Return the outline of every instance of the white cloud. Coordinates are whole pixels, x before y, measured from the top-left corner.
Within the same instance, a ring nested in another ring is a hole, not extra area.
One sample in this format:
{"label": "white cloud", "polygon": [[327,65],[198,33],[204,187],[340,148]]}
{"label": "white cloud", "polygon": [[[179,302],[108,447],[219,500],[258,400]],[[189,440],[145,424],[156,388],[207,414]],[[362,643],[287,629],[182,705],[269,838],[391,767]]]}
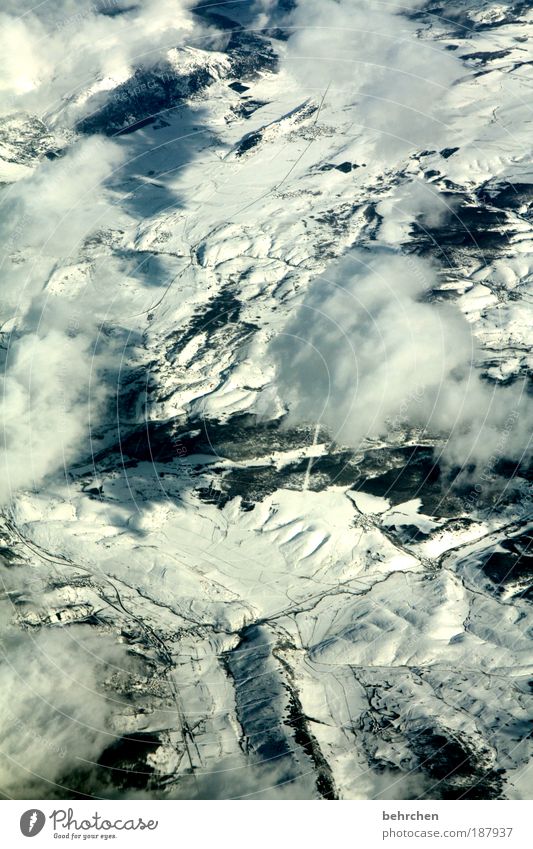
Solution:
{"label": "white cloud", "polygon": [[[444,456],[452,463],[484,462],[506,434],[500,456],[520,457],[527,443],[527,425],[532,406],[520,382],[510,387],[493,386],[481,380],[476,364],[477,348],[468,323],[454,306],[424,302],[423,297],[436,283],[435,271],[427,261],[384,251],[353,252],[321,275],[311,287],[298,312],[271,346],[277,365],[278,392],[288,407],[290,421],[319,422],[326,426],[334,439],[360,449],[365,439],[387,434],[390,430],[412,426],[423,429],[430,436],[439,436],[447,440]],[[518,410],[512,426],[508,422],[510,410]]]}
{"label": "white cloud", "polygon": [[106,693],[103,682],[110,672],[110,665],[125,669],[126,657],[124,649],[104,637],[83,633],[74,625],[69,630],[25,632],[6,631],[2,640],[3,661],[0,665],[0,709],[4,720],[0,734],[0,782],[3,792],[15,796],[26,793],[32,786],[48,795],[66,772],[97,760],[101,753],[115,738],[110,725],[112,703]]}
{"label": "white cloud", "polygon": [[308,0],[300,3],[284,21],[294,30],[288,42],[284,67],[298,80],[299,86],[316,98],[328,88],[327,99],[358,106],[350,129],[353,134],[364,133],[374,138],[375,153],[382,156],[405,155],[411,148],[422,148],[444,141],[446,128],[441,119],[443,102],[451,85],[463,72],[460,62],[433,40],[423,40],[418,37],[416,25],[406,17],[405,13],[420,6],[421,2],[377,3],[372,0]]}
{"label": "white cloud", "polygon": [[71,0],[39,4],[22,15],[20,5],[7,0],[0,18],[0,48],[5,64],[0,91],[0,114],[22,109],[42,115],[57,109],[64,98],[72,97],[88,87],[96,80],[107,75],[129,75],[138,64],[150,65],[160,58],[163,50],[176,46],[185,33],[191,34],[198,27],[190,13],[191,0],[144,0],[133,4],[111,0],[82,0],[78,2]]}
{"label": "white cloud", "polygon": [[[38,486],[45,474],[67,464],[82,447],[89,451],[89,424],[91,411],[94,419],[97,415],[103,394],[97,383],[97,374],[92,374],[93,368],[90,345],[85,337],[72,337],[58,329],[49,331],[42,336],[36,333],[25,334],[11,346],[7,370],[2,382],[2,393],[0,403],[0,428],[2,447],[0,503],[6,502],[19,487]],[[91,378],[96,387],[91,387]]]}
{"label": "white cloud", "polygon": [[17,488],[37,485],[46,474],[69,462],[82,445],[88,449],[89,414],[97,416],[104,394],[98,378],[103,356],[93,354],[97,322],[96,315],[49,297],[43,285],[56,266],[65,263],[87,236],[105,225],[116,212],[103,187],[106,180],[122,163],[122,151],[109,140],[88,139],[79,143],[62,159],[44,163],[31,175],[8,189],[3,206],[3,239],[9,254],[0,270],[3,298],[1,312],[5,358],[0,384],[0,437],[2,448],[0,502],[6,502]]}

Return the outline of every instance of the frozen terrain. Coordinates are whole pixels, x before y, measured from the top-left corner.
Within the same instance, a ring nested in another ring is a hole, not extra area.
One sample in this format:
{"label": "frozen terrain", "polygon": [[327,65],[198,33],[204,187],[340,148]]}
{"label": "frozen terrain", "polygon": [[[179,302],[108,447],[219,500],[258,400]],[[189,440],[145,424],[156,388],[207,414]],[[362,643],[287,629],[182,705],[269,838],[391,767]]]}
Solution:
{"label": "frozen terrain", "polygon": [[7,798],[530,798],[533,668],[531,456],[529,452],[533,245],[533,167],[531,157],[533,11],[529,2],[375,3],[371,0],[192,3],[59,3],[24,19],[8,1],[4,19],[12,44],[32,47],[11,59],[0,103],[2,431],[0,488],[1,648],[0,792]]}

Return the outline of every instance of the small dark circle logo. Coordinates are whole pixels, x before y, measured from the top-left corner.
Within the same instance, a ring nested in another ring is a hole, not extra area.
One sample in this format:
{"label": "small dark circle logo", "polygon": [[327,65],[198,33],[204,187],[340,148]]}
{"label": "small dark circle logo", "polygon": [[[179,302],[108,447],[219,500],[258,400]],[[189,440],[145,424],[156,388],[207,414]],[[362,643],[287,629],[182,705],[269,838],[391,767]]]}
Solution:
{"label": "small dark circle logo", "polygon": [[46,819],[45,815],[41,810],[35,809],[29,809],[23,813],[20,819],[20,829],[23,835],[27,837],[32,837],[38,834],[44,827]]}

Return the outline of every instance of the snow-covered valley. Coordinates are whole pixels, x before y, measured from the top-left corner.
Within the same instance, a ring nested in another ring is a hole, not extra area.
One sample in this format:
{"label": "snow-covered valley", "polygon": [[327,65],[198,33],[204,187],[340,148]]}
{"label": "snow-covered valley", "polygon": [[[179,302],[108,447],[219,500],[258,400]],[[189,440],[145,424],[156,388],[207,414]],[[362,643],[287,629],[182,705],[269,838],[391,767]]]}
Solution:
{"label": "snow-covered valley", "polygon": [[[67,63],[43,51],[30,82],[16,73],[0,125],[2,236],[3,463],[0,478],[0,565],[2,573],[0,792],[14,798],[301,798],[348,799],[531,798],[532,617],[531,606],[531,286],[533,266],[531,116],[533,14],[529,3],[460,0],[448,4],[340,2],[177,4],[153,0],[69,18],[69,4],[38,24],[57,38],[78,28]],[[75,54],[82,35],[95,44],[99,64],[84,66]]]}

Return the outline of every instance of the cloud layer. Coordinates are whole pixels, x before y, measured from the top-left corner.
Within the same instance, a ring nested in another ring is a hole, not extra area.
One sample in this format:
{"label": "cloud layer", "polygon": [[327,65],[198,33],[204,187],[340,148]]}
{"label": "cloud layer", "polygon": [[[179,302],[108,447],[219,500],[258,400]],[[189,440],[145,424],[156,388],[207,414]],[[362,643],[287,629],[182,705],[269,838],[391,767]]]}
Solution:
{"label": "cloud layer", "polygon": [[54,298],[46,283],[71,262],[86,237],[103,227],[117,214],[111,199],[104,190],[105,181],[122,165],[123,152],[109,140],[89,139],[75,144],[63,158],[42,164],[35,172],[7,189],[3,195],[1,236],[5,252],[0,272],[3,295],[0,318],[3,346],[0,405],[0,435],[2,450],[0,503],[5,503],[17,488],[36,485],[47,473],[67,464],[82,444],[88,449],[89,421],[96,416],[105,393],[98,378],[104,355],[95,353],[94,343],[99,327],[96,305],[92,313],[81,309],[74,300]]}
{"label": "cloud layer", "polygon": [[151,65],[161,57],[162,51],[178,44],[185,33],[192,34],[195,25],[189,11],[192,4],[189,0],[147,0],[134,4],[117,0],[62,0],[52,3],[26,4],[27,8],[8,0],[2,7],[0,18],[0,48],[5,64],[0,85],[0,115],[22,109],[42,115],[56,111],[64,100],[76,99],[85,90],[109,76],[121,80],[127,78],[139,64]]}
{"label": "cloud layer", "polygon": [[[0,736],[0,784],[2,791],[16,797],[32,788],[35,795],[54,795],[54,785],[75,769],[86,769],[115,738],[110,726],[113,703],[106,694],[103,682],[114,670],[125,668],[125,651],[105,638],[87,634],[71,625],[67,637],[65,631],[16,632],[8,630],[3,633],[0,650],[3,660],[0,666],[1,715],[5,718]],[[64,649],[68,638],[68,650]]]}
{"label": "cloud layer", "polygon": [[320,2],[300,2],[284,20],[292,34],[288,42],[284,67],[311,96],[318,97],[327,90],[327,99],[356,106],[355,122],[350,126],[352,134],[361,133],[372,136],[375,150],[379,155],[388,156],[405,153],[413,147],[422,148],[442,142],[446,132],[442,119],[442,103],[454,81],[463,73],[462,64],[433,40],[420,39],[414,22],[409,20],[405,13],[417,9],[423,3],[413,0],[399,4],[375,2],[371,0],[320,0]]}
{"label": "cloud layer", "polygon": [[[455,307],[423,300],[436,281],[434,268],[426,261],[385,250],[354,251],[321,275],[312,285],[299,310],[271,346],[277,365],[278,392],[288,407],[289,419],[324,424],[335,440],[361,449],[365,440],[416,427],[427,436],[438,436],[446,440],[444,455],[452,463],[483,463],[500,444],[502,431],[507,432],[501,455],[520,459],[528,443],[528,422],[532,407],[522,382],[504,388],[483,381],[476,367],[477,347],[467,322]],[[517,411],[511,426],[508,421],[511,410]]]}

